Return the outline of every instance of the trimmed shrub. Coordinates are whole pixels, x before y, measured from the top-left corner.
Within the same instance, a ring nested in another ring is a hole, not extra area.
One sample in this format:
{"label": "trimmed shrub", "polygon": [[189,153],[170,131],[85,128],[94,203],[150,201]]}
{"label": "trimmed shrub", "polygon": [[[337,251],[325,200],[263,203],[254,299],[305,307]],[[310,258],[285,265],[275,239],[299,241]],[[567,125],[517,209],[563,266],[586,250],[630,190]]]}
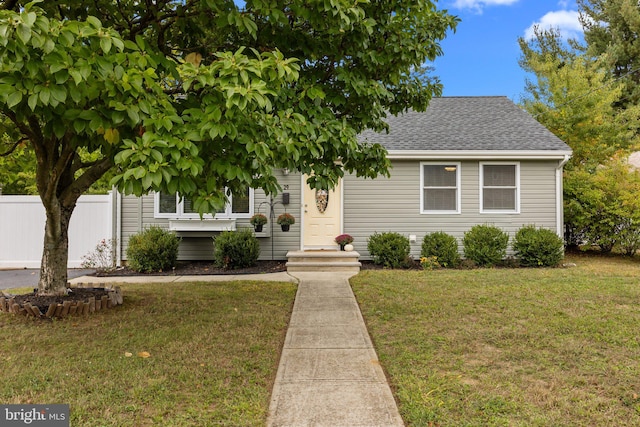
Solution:
{"label": "trimmed shrub", "polygon": [[631,219],[621,220],[618,233],[618,244],[620,248],[626,256],[634,256],[640,249],[640,223]]}
{"label": "trimmed shrub", "polygon": [[522,227],[516,234],[513,248],[521,266],[533,267],[556,266],[562,261],[563,255],[564,242],[557,234],[550,230],[545,228],[538,228],[531,225]]}
{"label": "trimmed shrub", "polygon": [[375,233],[369,237],[367,245],[368,250],[375,264],[382,265],[387,268],[402,268],[408,266],[410,259],[410,242],[407,237],[395,232],[387,232],[383,233]]}
{"label": "trimmed shrub", "polygon": [[477,266],[493,266],[501,262],[505,258],[509,239],[508,234],[495,226],[485,225],[476,225],[464,234],[463,243],[465,257],[474,261]]}
{"label": "trimmed shrub", "polygon": [[156,226],[152,226],[130,237],[127,250],[128,264],[134,270],[140,272],[150,272],[167,270],[176,266],[180,241],[176,234],[172,232]]}
{"label": "trimmed shrub", "polygon": [[439,266],[453,268],[458,266],[460,262],[460,255],[458,251],[458,246],[456,238],[444,232],[438,231],[424,236],[422,244],[421,257],[429,259],[427,258],[435,257]]}
{"label": "trimmed shrub", "polygon": [[216,266],[227,269],[234,269],[248,267],[255,265],[260,253],[260,245],[258,240],[250,229],[244,229],[237,231],[225,231],[214,238],[214,257]]}

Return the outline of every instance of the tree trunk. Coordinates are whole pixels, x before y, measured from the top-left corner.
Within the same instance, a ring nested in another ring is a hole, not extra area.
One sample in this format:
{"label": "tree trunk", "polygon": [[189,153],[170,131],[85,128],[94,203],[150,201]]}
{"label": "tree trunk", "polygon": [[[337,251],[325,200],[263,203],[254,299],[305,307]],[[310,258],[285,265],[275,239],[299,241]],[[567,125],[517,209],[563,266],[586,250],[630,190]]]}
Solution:
{"label": "tree trunk", "polygon": [[57,199],[49,203],[44,203],[46,212],[45,236],[38,288],[38,295],[61,295],[65,293],[67,284],[68,240],[68,232],[71,215],[75,206],[69,207],[62,207],[60,203]]}

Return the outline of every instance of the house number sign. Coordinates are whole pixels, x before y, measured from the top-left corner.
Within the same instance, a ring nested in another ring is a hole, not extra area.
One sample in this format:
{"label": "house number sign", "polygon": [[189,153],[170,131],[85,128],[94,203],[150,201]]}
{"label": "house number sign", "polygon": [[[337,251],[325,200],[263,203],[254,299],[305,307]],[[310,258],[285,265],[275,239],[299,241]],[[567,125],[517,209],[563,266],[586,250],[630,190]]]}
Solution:
{"label": "house number sign", "polygon": [[316,189],[316,206],[318,210],[321,214],[325,212],[328,205],[329,198],[329,194],[327,190],[321,189]]}

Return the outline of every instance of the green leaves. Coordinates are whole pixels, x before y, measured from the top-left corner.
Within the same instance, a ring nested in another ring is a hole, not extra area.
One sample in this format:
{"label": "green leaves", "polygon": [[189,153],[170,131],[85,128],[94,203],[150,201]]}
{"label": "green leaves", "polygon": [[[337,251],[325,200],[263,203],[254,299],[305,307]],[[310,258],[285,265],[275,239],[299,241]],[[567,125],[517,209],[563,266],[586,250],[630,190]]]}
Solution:
{"label": "green leaves", "polygon": [[242,31],[246,31],[254,40],[257,39],[257,32],[258,28],[255,22],[248,15],[240,13],[236,10],[232,10],[228,15],[228,23],[235,26],[238,29]]}
{"label": "green leaves", "polygon": [[15,91],[8,96],[7,99],[6,104],[7,102],[7,107],[12,108],[21,102],[22,98],[22,93],[19,91]]}
{"label": "green leaves", "polygon": [[93,27],[93,28],[98,29],[102,28],[102,24],[99,19],[93,16],[89,16],[86,18],[86,22]]}
{"label": "green leaves", "polygon": [[[140,194],[150,190],[179,191],[188,197],[215,183],[214,193],[220,187],[260,186],[269,192],[278,190],[274,167],[316,173],[320,183],[334,182],[347,171],[371,178],[389,171],[382,147],[359,144],[355,135],[365,128],[383,129],[385,112],[399,112],[409,107],[424,108],[438,84],[410,75],[416,67],[440,54],[438,42],[457,21],[426,0],[368,2],[363,0],[317,0],[290,2],[286,8],[276,2],[259,0],[247,3],[245,8],[213,0],[192,3],[164,2],[152,11],[127,3],[115,7],[112,1],[100,0],[83,6],[82,16],[74,20],[73,10],[64,8],[65,20],[56,19],[61,10],[48,2],[39,7],[27,6],[20,14],[0,10],[0,89],[1,109],[12,108],[17,124],[44,123],[41,130],[57,145],[65,138],[117,164],[119,172],[113,181],[122,191]],[[133,21],[137,22],[135,35],[130,33]],[[161,15],[163,32],[156,30]]]}
{"label": "green leaves", "polygon": [[16,29],[16,33],[18,37],[22,42],[22,43],[27,44],[31,38],[31,29],[27,25],[20,23]]}
{"label": "green leaves", "polygon": [[29,28],[33,26],[36,21],[37,17],[36,13],[31,11],[27,12],[28,11],[24,11],[20,15],[22,19],[25,26],[29,27]]}

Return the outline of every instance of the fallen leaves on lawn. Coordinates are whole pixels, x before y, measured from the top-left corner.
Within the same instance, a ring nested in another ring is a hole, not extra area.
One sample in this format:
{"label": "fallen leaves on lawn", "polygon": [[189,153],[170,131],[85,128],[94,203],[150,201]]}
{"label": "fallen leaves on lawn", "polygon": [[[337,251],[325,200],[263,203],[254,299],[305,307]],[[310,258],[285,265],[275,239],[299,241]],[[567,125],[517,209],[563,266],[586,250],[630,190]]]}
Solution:
{"label": "fallen leaves on lawn", "polygon": [[[137,356],[141,358],[147,358],[151,357],[151,354],[149,352],[145,351],[142,351],[137,353]],[[127,351],[124,354],[125,357],[132,357],[133,355],[133,353]]]}

